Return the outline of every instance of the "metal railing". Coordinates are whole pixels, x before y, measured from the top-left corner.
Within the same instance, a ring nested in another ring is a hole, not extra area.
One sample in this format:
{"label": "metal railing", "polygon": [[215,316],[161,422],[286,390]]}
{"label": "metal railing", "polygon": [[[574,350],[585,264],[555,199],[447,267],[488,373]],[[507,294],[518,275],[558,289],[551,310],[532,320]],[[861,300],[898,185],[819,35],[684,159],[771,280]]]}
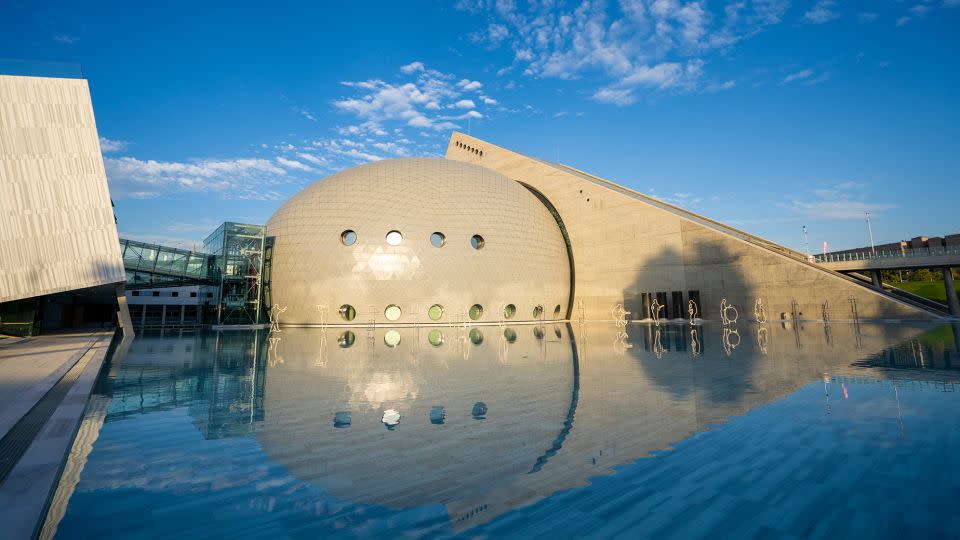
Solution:
{"label": "metal railing", "polygon": [[940,256],[960,256],[960,247],[953,246],[944,248],[915,248],[900,250],[863,251],[839,253],[828,253],[824,255],[816,255],[815,259],[817,263],[837,262],[862,261],[884,259],[909,258]]}

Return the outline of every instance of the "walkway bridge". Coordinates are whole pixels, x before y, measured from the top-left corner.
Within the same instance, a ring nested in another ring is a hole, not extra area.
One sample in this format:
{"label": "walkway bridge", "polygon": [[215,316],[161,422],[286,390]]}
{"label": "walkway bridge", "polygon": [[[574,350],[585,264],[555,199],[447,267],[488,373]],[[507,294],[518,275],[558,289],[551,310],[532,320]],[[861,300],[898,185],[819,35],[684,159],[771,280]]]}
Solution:
{"label": "walkway bridge", "polygon": [[193,285],[220,285],[220,276],[215,264],[215,255],[126,239],[120,239],[120,245],[126,272],[126,290]]}
{"label": "walkway bridge", "polygon": [[[850,275],[855,278],[866,281],[866,274],[874,287],[879,288],[898,296],[926,304],[930,308],[947,313],[955,317],[960,317],[960,303],[950,269],[960,267],[960,247],[947,248],[918,248],[889,251],[863,251],[818,255],[814,256],[815,262],[824,268]],[[948,305],[944,305],[921,298],[901,290],[882,284],[879,271],[888,270],[913,270],[922,268],[943,270]]]}

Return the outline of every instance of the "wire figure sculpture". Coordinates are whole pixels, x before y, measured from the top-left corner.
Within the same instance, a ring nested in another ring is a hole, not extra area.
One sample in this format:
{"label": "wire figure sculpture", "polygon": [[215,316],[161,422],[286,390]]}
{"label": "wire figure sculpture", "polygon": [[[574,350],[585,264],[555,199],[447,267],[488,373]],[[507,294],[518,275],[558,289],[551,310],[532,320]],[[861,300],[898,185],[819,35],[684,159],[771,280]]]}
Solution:
{"label": "wire figure sculpture", "polygon": [[287,310],[287,305],[281,308],[278,304],[274,304],[269,313],[270,325],[270,333],[281,332],[279,320],[281,314]]}
{"label": "wire figure sculpture", "polygon": [[762,354],[767,355],[768,331],[767,326],[759,326],[757,333],[757,340],[758,348]]}
{"label": "wire figure sculpture", "polygon": [[741,341],[737,328],[730,328],[728,327],[723,329],[723,342],[724,350],[727,356],[731,356],[734,350],[740,345]]}
{"label": "wire figure sculpture", "polygon": [[318,313],[319,321],[320,328],[326,330],[328,323],[327,316],[328,306],[324,304],[319,304],[315,306]]}
{"label": "wire figure sculpture", "polygon": [[688,305],[687,309],[689,317],[689,321],[691,325],[694,325],[696,320],[699,319],[700,313],[699,307],[695,301],[691,299],[688,301]]}
{"label": "wire figure sculpture", "polygon": [[624,354],[626,350],[632,348],[633,346],[629,341],[629,336],[626,332],[618,330],[615,335],[614,345],[614,349],[616,353],[620,356]]}
{"label": "wire figure sculpture", "polygon": [[666,307],[659,303],[658,299],[654,298],[654,299],[650,306],[650,317],[654,322],[656,326],[660,326],[660,312]]}
{"label": "wire figure sculpture", "polygon": [[[725,326],[736,323],[739,315],[738,311],[734,305],[728,303],[726,299],[722,299],[721,304],[721,320],[723,325]],[[730,315],[732,311],[732,318]]]}
{"label": "wire figure sculpture", "polygon": [[695,326],[691,326],[690,330],[691,342],[691,351],[693,356],[695,357],[700,355],[702,350],[702,344],[699,338],[698,330]]}
{"label": "wire figure sculpture", "polygon": [[762,298],[757,298],[755,303],[754,312],[756,322],[763,324],[767,322],[767,318],[766,309],[763,305],[763,302]]}
{"label": "wire figure sculpture", "polygon": [[652,350],[658,359],[662,359],[662,358],[666,352],[666,348],[662,345],[661,336],[661,332],[660,328],[656,328],[655,334],[653,343]]}
{"label": "wire figure sculpture", "polygon": [[619,328],[625,328],[628,323],[626,316],[631,314],[631,312],[625,310],[623,304],[617,303],[613,309],[613,315],[615,319],[616,326]]}
{"label": "wire figure sculpture", "polygon": [[275,367],[279,364],[284,363],[282,357],[279,357],[277,350],[277,347],[282,338],[279,337],[268,337],[269,344],[268,351],[268,365],[271,367]]}

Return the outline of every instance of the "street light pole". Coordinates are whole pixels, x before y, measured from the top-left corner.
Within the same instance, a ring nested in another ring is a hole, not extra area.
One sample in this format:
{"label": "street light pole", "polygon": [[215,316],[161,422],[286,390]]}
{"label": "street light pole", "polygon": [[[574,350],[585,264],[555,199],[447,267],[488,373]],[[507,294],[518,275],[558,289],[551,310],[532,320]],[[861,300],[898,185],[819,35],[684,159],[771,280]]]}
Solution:
{"label": "street light pole", "polygon": [[876,257],[876,253],[872,231],[871,219],[871,215],[870,211],[865,212],[866,217],[866,221],[868,228],[871,250],[872,255]]}
{"label": "street light pole", "polygon": [[811,254],[810,253],[808,238],[807,228],[805,224],[802,226],[805,249],[807,257],[809,258]]}

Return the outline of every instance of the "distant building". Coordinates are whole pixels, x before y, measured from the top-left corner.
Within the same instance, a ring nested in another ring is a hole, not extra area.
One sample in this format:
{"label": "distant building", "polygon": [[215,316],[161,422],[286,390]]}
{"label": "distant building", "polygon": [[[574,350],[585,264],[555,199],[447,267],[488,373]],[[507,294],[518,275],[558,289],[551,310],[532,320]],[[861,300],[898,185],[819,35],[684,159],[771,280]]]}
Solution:
{"label": "distant building", "polygon": [[879,253],[888,253],[899,252],[904,253],[910,250],[916,250],[927,249],[933,251],[949,249],[960,248],[960,233],[955,234],[949,234],[942,237],[935,237],[919,236],[893,243],[877,244],[872,248],[868,246],[859,247],[845,250],[831,251],[826,254],[830,255],[867,254],[874,252],[874,250]]}

